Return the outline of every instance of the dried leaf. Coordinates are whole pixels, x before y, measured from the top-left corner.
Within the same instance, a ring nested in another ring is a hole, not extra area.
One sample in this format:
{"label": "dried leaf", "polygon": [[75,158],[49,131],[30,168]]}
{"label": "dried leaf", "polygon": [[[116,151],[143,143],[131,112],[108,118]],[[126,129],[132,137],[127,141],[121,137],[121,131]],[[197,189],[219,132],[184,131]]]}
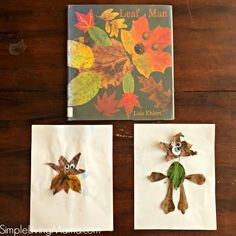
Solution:
{"label": "dried leaf", "polygon": [[74,175],[69,175],[68,178],[68,184],[70,189],[72,189],[72,190],[80,193],[81,191],[81,184],[79,178]]}
{"label": "dried leaf", "polygon": [[81,73],[70,82],[68,86],[68,104],[69,106],[73,106],[82,105],[90,101],[98,92],[100,88],[101,79],[99,75],[98,74],[94,72],[89,71],[87,72],[83,72]]}
{"label": "dried leaf", "polygon": [[91,8],[90,10],[87,15],[86,15],[82,13],[76,12],[76,15],[78,22],[75,26],[76,27],[79,29],[85,31],[83,32],[87,32],[90,28],[94,26],[94,16]]}
{"label": "dried leaf", "polygon": [[175,207],[173,200],[173,186],[170,180],[169,183],[167,193],[164,200],[163,200],[161,204],[161,207],[167,215],[169,213],[173,211],[174,211]]}
{"label": "dried leaf", "polygon": [[59,173],[61,172],[61,167],[56,165],[57,164],[51,163],[46,163],[46,165],[48,165],[53,169]]}
{"label": "dried leaf", "polygon": [[156,108],[162,109],[162,111],[166,111],[169,109],[171,102],[171,91],[170,89],[166,90],[164,90],[163,81],[157,82],[152,78],[147,79],[143,77],[139,77],[139,82],[144,86],[139,90],[145,93],[148,93],[149,95],[148,99],[154,103]]}
{"label": "dried leaf", "polygon": [[82,43],[76,41],[70,40],[68,40],[68,45],[67,43],[68,49],[67,56],[68,66],[71,67],[78,69],[87,69],[92,67],[94,60],[94,56],[91,48],[88,46]]}
{"label": "dried leaf", "polygon": [[185,212],[188,208],[188,204],[185,192],[183,183],[181,183],[180,188],[180,195],[179,199],[178,208],[182,213],[183,214],[185,214]]}
{"label": "dried leaf", "polygon": [[88,30],[89,35],[96,44],[102,46],[111,46],[112,44],[110,39],[105,31],[104,31],[100,28],[96,26],[94,26]]}
{"label": "dried leaf", "polygon": [[152,172],[150,176],[148,176],[148,179],[152,182],[156,182],[166,178],[167,176],[161,173],[156,172]]}
{"label": "dried leaf", "polygon": [[181,132],[175,135],[171,138],[171,142],[169,144],[161,142],[160,145],[160,146],[163,150],[167,152],[166,159],[165,157],[166,161],[167,161],[174,160],[172,159],[178,158],[181,156],[188,156],[195,155],[198,153],[195,151],[191,150],[192,145],[191,144],[186,142],[187,141],[181,141],[181,137],[185,137],[184,136]]}
{"label": "dried leaf", "polygon": [[125,74],[130,73],[132,69],[132,66],[130,60],[126,54],[125,50],[120,42],[112,38],[111,43],[112,41],[112,46],[108,47],[105,47],[96,45],[92,48],[94,56],[95,59],[94,64],[91,70],[97,73],[101,78],[101,87],[106,88],[110,85],[114,86],[115,87],[121,84]]}
{"label": "dried leaf", "polygon": [[110,9],[112,8],[105,10],[99,17],[107,21],[111,21],[112,20],[120,14],[117,12],[113,12],[114,9]]}
{"label": "dried leaf", "polygon": [[113,94],[109,96],[107,92],[104,92],[103,96],[100,98],[98,95],[97,100],[97,104],[95,104],[96,109],[101,113],[106,116],[110,116],[118,112],[120,110],[116,108],[118,107],[117,106],[119,101],[114,99],[116,94],[114,92]]}
{"label": "dried leaf", "polygon": [[130,116],[130,115],[133,111],[134,107],[138,107],[141,108],[141,106],[138,100],[138,96],[136,94],[130,93],[124,93],[118,105],[118,107],[124,107],[125,109],[125,111],[128,117]]}
{"label": "dried leaf", "polygon": [[169,168],[167,172],[167,175],[169,179],[173,184],[174,188],[177,189],[183,181],[185,176],[185,170],[183,166],[178,162],[173,162]]}
{"label": "dried leaf", "polygon": [[48,164],[52,169],[56,170],[60,173],[52,179],[50,189],[52,189],[53,193],[54,194],[55,194],[59,192],[63,189],[67,194],[70,188],[75,191],[80,192],[81,188],[81,185],[79,179],[74,175],[77,175],[85,172],[85,170],[81,169],[76,169],[81,153],[78,153],[77,155],[73,157],[71,161],[69,162],[62,156],[60,157],[58,161],[60,165],[61,166],[58,166],[52,163],[48,163]]}
{"label": "dried leaf", "polygon": [[184,178],[186,179],[193,182],[194,183],[200,185],[204,184],[206,180],[204,176],[205,175],[199,174],[190,174],[192,175],[188,175]]}

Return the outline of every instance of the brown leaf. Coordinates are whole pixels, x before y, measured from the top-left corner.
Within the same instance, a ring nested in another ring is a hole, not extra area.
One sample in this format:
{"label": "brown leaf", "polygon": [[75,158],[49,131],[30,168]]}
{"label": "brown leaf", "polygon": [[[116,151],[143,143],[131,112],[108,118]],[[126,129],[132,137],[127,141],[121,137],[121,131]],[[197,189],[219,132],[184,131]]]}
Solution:
{"label": "brown leaf", "polygon": [[[181,137],[185,137],[184,136],[180,131],[179,133],[173,136],[171,140],[177,143],[181,142]],[[190,146],[190,148],[191,148],[191,147]]]}
{"label": "brown leaf", "polygon": [[67,161],[65,158],[66,157],[60,156],[59,160],[58,161],[60,166],[63,167],[66,165]]}
{"label": "brown leaf", "polygon": [[69,175],[68,178],[68,184],[70,189],[72,189],[72,190],[80,193],[81,191],[81,184],[79,178],[74,175]]}
{"label": "brown leaf", "polygon": [[57,164],[51,163],[47,163],[45,164],[51,167],[51,168],[59,173],[61,172],[61,167],[56,165]]}
{"label": "brown leaf", "polygon": [[74,156],[70,162],[70,164],[74,164],[75,166],[76,167],[80,158],[81,154],[82,153],[79,153],[75,156]]}
{"label": "brown leaf", "polygon": [[167,176],[161,173],[156,172],[152,172],[151,175],[150,174],[147,178],[152,182],[160,181],[161,180],[167,177]]}
{"label": "brown leaf", "polygon": [[188,208],[188,204],[185,192],[183,183],[181,183],[180,188],[180,195],[179,199],[178,208],[182,213],[183,214],[185,214],[185,212]]}
{"label": "brown leaf", "polygon": [[54,190],[53,191],[53,194],[55,194],[61,191],[64,187],[64,182],[67,181],[66,178],[66,176],[65,176],[58,175],[54,177],[51,183],[51,185],[50,189]]}
{"label": "brown leaf", "polygon": [[132,65],[124,49],[122,44],[118,41],[114,39],[111,39],[112,45],[113,46],[106,46],[94,45],[92,49],[94,56],[95,60],[93,66],[91,70],[97,73],[102,79],[101,83],[101,87],[106,88],[110,85],[114,86],[115,87],[121,84],[123,78],[126,73],[130,73],[132,70]]}
{"label": "brown leaf", "polygon": [[181,141],[181,137],[185,137],[184,136],[180,131],[179,133],[175,135],[171,138],[171,142],[169,144],[162,142],[160,142],[160,148],[166,152],[167,154],[165,158],[167,162],[168,161],[173,160],[173,159],[178,158],[181,156],[190,156],[195,155],[198,153],[195,151],[191,150],[192,145],[191,144],[186,142],[187,141]]}
{"label": "brown leaf", "polygon": [[150,77],[149,79],[140,76],[138,79],[139,79],[139,82],[144,86],[139,90],[145,93],[148,93],[149,95],[148,99],[154,103],[156,108],[162,109],[162,111],[166,111],[169,109],[171,102],[171,91],[170,89],[166,90],[164,90],[163,81],[157,82],[152,78]]}
{"label": "brown leaf", "polygon": [[186,179],[193,182],[194,183],[200,185],[204,184],[206,179],[205,179],[204,175],[200,174],[190,174],[192,175],[188,175],[184,178]]}
{"label": "brown leaf", "polygon": [[173,186],[171,182],[169,180],[169,183],[167,193],[164,200],[163,200],[161,204],[161,207],[167,215],[169,213],[173,211],[174,211],[175,207],[173,200]]}

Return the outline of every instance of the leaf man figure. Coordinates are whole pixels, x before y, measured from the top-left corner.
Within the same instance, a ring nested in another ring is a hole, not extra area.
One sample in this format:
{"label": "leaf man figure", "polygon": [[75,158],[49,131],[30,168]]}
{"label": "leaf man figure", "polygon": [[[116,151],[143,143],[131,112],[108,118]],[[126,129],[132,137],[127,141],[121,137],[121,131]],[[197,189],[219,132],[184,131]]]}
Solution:
{"label": "leaf man figure", "polygon": [[[174,161],[170,166],[167,172],[167,175],[157,172],[152,172],[147,178],[152,182],[156,182],[162,180],[166,178],[168,179],[168,188],[167,193],[164,199],[161,203],[161,207],[164,211],[167,214],[175,210],[175,206],[173,200],[173,187],[176,191],[179,187],[180,193],[178,205],[178,209],[184,214],[188,208],[188,204],[183,183],[185,179],[190,181],[196,184],[201,185],[205,183],[205,177],[201,174],[195,174],[187,175],[184,168],[182,164],[181,165],[178,161]],[[191,150],[192,145],[184,141],[180,141],[180,137],[184,137],[183,136],[182,132],[172,137],[171,144],[160,143],[160,147],[167,152],[166,161],[182,156],[186,156],[195,155],[198,153]]]}
{"label": "leaf man figure", "polygon": [[80,193],[81,191],[81,184],[79,179],[76,175],[86,172],[82,169],[76,169],[76,167],[80,158],[81,153],[79,153],[75,156],[74,156],[70,162],[67,161],[65,157],[61,156],[58,161],[59,162],[59,166],[53,163],[45,163],[48,165],[59,174],[52,179],[50,190],[51,189],[52,190],[54,195],[59,192],[63,189],[67,194],[70,188],[72,190]]}

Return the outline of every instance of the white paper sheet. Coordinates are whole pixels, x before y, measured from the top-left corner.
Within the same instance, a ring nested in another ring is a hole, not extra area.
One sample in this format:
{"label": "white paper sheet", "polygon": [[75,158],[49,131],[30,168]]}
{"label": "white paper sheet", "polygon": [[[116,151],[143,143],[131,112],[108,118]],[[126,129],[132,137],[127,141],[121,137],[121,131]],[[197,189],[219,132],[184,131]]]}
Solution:
{"label": "white paper sheet", "polygon": [[[113,231],[113,213],[112,158],[112,142],[113,138],[111,125],[32,125],[32,131],[31,176],[31,198],[30,221],[30,230],[33,232],[49,232],[96,231]],[[77,166],[87,172],[78,176],[81,182],[82,189],[81,193],[75,192],[70,189],[67,195],[63,190],[54,195],[50,189],[51,179],[58,174],[48,166],[44,164],[50,162],[57,164],[59,157],[62,155],[69,160],[81,151],[81,156]]]}
{"label": "white paper sheet", "polygon": [[[174,229],[197,230],[216,230],[216,224],[215,188],[215,125],[201,124],[136,124],[134,128],[134,156],[135,175],[134,179],[135,183],[135,229]],[[159,148],[159,142],[164,142],[169,143],[171,137],[179,132],[183,132],[185,140],[193,145],[192,150],[199,152],[196,156],[184,157],[181,158],[181,163],[184,167],[187,175],[196,173],[203,174],[206,178],[206,182],[202,185],[197,185],[189,181],[185,180],[184,185],[189,207],[184,215],[177,209],[179,197],[179,189],[173,191],[173,200],[175,204],[175,211],[166,215],[160,207],[161,202],[165,197],[167,190],[166,180],[151,183],[146,177],[154,171],[166,174],[168,168],[172,162],[166,162],[165,157],[166,153]]]}

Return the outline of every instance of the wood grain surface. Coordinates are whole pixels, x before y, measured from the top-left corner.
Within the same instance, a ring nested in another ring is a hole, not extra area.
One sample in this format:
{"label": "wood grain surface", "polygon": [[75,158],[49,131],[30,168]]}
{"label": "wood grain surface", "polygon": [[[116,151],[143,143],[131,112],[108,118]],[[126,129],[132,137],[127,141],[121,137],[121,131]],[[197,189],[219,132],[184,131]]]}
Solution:
{"label": "wood grain surface", "polygon": [[[105,232],[100,235],[176,235],[206,236],[211,235],[236,235],[236,97],[236,0],[187,0],[117,1],[98,1],[20,0],[1,0],[0,5],[0,167],[0,223],[10,227],[28,226],[29,222],[31,126],[33,124],[114,124],[114,232]],[[66,122],[66,81],[67,77],[66,58],[67,18],[67,4],[92,3],[112,3],[141,3],[172,4],[174,13],[175,95],[176,119],[171,123],[216,123],[216,181],[217,215],[218,231],[134,231],[133,170],[133,121],[101,122]]]}

